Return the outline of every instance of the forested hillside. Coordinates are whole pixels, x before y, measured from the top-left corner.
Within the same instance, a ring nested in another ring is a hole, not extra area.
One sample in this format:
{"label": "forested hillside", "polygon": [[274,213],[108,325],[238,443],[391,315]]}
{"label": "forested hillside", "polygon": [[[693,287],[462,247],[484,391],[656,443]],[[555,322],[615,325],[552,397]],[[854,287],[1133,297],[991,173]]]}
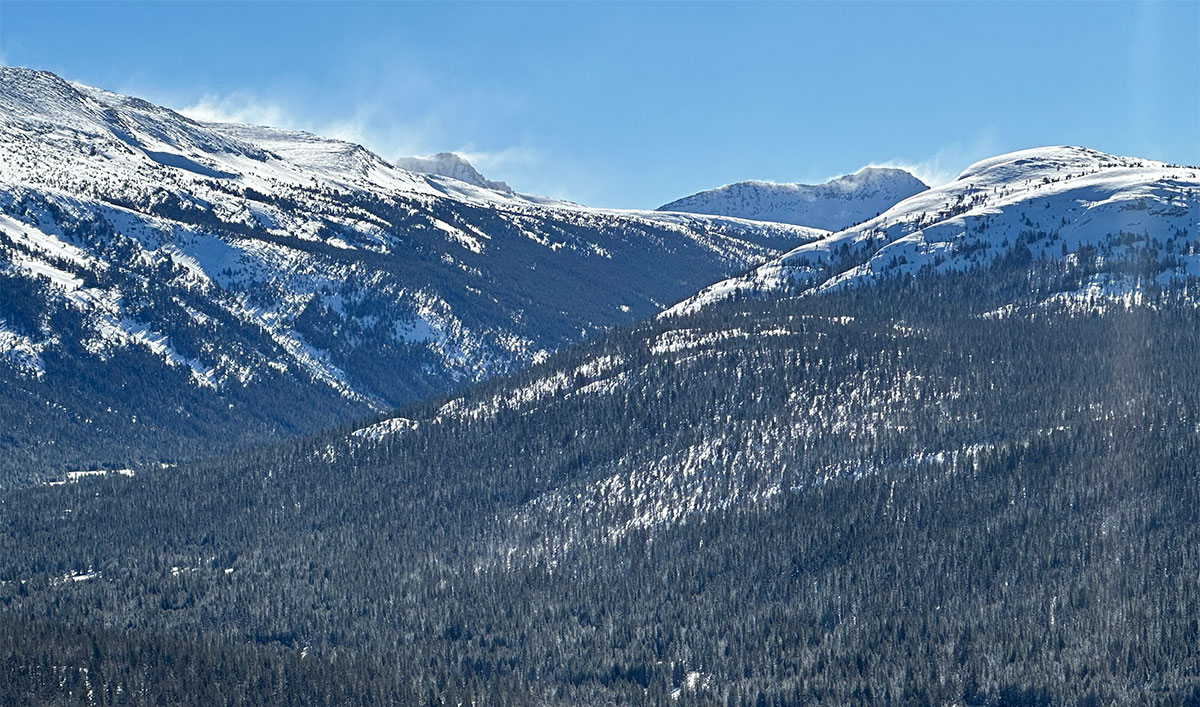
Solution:
{"label": "forested hillside", "polygon": [[[1089,294],[1084,286],[1103,272],[1066,262],[1010,260],[980,273],[926,275],[808,297],[728,298],[693,315],[663,318],[562,353],[529,371],[407,409],[361,429],[165,471],[100,477],[4,494],[0,516],[0,690],[17,703],[372,704],[955,704],[988,705],[1195,704],[1200,698],[1200,483],[1200,343],[1195,302],[1180,289]],[[171,693],[157,671],[169,656],[196,691]]]}
{"label": "forested hillside", "polygon": [[1200,707],[1200,41],[1200,3],[658,2],[38,2],[0,0],[0,707]]}

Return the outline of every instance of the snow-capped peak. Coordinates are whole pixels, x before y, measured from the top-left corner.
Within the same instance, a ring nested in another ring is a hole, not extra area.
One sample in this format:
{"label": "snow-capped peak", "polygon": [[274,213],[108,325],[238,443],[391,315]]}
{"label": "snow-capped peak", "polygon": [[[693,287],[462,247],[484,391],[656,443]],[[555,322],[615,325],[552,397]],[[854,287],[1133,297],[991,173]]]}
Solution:
{"label": "snow-capped peak", "polygon": [[864,167],[858,171],[817,185],[755,181],[741,182],[702,192],[668,203],[658,210],[713,214],[802,225],[831,230],[838,230],[876,215],[901,200],[929,188],[921,180],[901,169],[886,167]]}
{"label": "snow-capped peak", "polygon": [[514,191],[505,182],[488,180],[465,158],[454,152],[441,152],[430,156],[418,156],[397,159],[394,164],[398,168],[414,172],[443,176],[458,180],[482,188],[511,193]]}
{"label": "snow-capped peak", "polygon": [[866,166],[853,173],[834,178],[817,187],[823,187],[830,192],[840,192],[850,195],[857,195],[863,192],[890,188],[898,190],[909,188],[919,191],[929,188],[920,179],[903,169],[890,167]]}

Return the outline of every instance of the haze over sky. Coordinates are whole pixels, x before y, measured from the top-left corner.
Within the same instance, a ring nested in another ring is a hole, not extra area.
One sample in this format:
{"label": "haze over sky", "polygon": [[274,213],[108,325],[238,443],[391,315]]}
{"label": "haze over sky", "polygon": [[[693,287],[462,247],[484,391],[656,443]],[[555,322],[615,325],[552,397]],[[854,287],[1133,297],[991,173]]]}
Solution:
{"label": "haze over sky", "polygon": [[387,158],[449,150],[465,153],[489,178],[507,181],[520,191],[549,194],[600,206],[650,208],[695,191],[745,179],[815,182],[873,163],[909,166],[926,181],[947,181],[976,158],[1045,144],[1080,144],[1111,152],[1192,164],[1200,162],[1200,3],[1041,3],[507,4],[338,3],[188,4],[29,3],[0,0],[0,63],[51,70],[72,80],[150,99],[199,118],[236,120],[310,130],[360,142]]}

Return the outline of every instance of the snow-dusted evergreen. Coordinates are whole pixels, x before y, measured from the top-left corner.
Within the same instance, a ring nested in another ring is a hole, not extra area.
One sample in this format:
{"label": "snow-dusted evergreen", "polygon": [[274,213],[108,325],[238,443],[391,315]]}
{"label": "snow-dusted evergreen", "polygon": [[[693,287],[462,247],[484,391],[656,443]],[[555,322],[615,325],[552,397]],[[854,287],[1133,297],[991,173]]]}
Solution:
{"label": "snow-dusted evergreen", "polygon": [[929,188],[922,181],[904,170],[892,168],[866,167],[857,172],[816,185],[746,181],[696,193],[661,206],[658,210],[710,214],[810,226],[828,230],[842,229],[876,215],[904,199]]}

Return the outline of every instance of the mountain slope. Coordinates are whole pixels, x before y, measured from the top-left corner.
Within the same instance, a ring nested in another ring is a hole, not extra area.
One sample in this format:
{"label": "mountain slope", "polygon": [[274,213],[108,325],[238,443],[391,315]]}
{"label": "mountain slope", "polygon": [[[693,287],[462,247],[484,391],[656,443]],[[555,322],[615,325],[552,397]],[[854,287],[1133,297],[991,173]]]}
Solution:
{"label": "mountain slope", "polygon": [[[266,437],[315,429],[527,365],[568,342],[650,314],[717,278],[742,270],[822,233],[817,230],[712,217],[589,209],[530,199],[444,177],[400,170],[360,146],[308,134],[254,126],[200,123],[143,101],[64,81],[46,72],[0,68],[0,343],[0,380],[11,394],[0,400],[8,417],[23,421],[0,445],[30,461],[77,464],[144,456],[147,447],[129,440],[159,440],[157,452],[169,458],[225,435]],[[129,370],[137,370],[139,394],[124,394]],[[198,414],[204,409],[228,410],[226,415]]]}
{"label": "mountain slope", "polygon": [[843,176],[819,185],[781,184],[753,181],[741,182],[697,193],[661,206],[658,210],[723,215],[758,220],[811,226],[828,230],[839,230],[877,215],[902,200],[929,188],[910,173],[900,169],[866,167],[853,174]]}
{"label": "mountain slope", "polygon": [[[8,521],[0,530],[0,594],[10,625],[0,628],[0,644],[27,645],[29,635],[91,634],[89,674],[111,690],[150,695],[158,688],[127,642],[178,649],[178,636],[223,649],[195,650],[192,670],[246,700],[263,672],[276,700],[306,694],[318,677],[347,700],[397,703],[580,704],[1185,704],[1199,694],[1194,598],[1200,593],[1200,527],[1195,518],[1200,345],[1194,301],[1173,290],[1090,312],[1066,304],[1000,318],[991,314],[1020,287],[1027,306],[1086,281],[1091,273],[1009,263],[988,274],[948,273],[801,298],[724,301],[689,316],[658,319],[564,351],[528,370],[419,406],[361,431],[174,470],[92,478],[1,495]],[[78,642],[59,638],[1,664],[26,685],[39,666],[79,666]],[[74,673],[69,667],[45,690],[61,696]],[[250,673],[242,686],[218,678]]]}
{"label": "mountain slope", "polygon": [[[416,404],[362,427],[168,469],[63,477],[50,484],[0,493],[1,689],[69,703],[83,682],[137,701],[563,705],[1188,704],[1200,698],[1197,602],[1199,591],[1200,338],[1190,258],[1200,247],[1190,170],[1071,148],[1003,156],[969,169],[961,183],[899,204],[873,225],[831,235],[668,315],[600,334],[514,373]],[[187,653],[188,683],[211,689],[166,697],[148,655]],[[943,242],[942,263],[906,269],[929,242]],[[879,254],[910,247],[908,261]]]}
{"label": "mountain slope", "polygon": [[1095,289],[1128,289],[1140,283],[1167,286],[1200,273],[1195,243],[1200,232],[1200,169],[1112,155],[1080,147],[1047,147],[1016,152],[981,161],[967,169],[954,181],[904,200],[877,217],[800,247],[748,274],[716,284],[672,311],[685,311],[736,293],[772,291],[802,293],[870,283],[920,272],[941,273],[986,268],[1009,259],[1025,261],[1046,259],[1097,267],[1097,278],[1080,291],[1083,296]]}

